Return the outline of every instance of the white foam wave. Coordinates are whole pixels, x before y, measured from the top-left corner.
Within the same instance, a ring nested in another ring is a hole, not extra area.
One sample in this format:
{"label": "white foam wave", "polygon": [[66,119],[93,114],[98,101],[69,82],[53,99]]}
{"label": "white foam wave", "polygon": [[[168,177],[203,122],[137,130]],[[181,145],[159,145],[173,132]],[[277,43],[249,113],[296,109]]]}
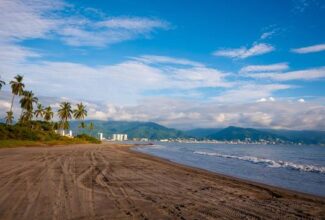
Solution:
{"label": "white foam wave", "polygon": [[278,161],[273,160],[264,158],[260,158],[251,156],[239,156],[222,154],[214,152],[195,151],[194,153],[197,154],[227,158],[241,160],[247,161],[258,164],[264,164],[269,167],[278,168],[282,167],[285,168],[301,171],[308,172],[321,173],[325,174],[325,167],[305,164],[298,164],[291,162],[278,160]]}
{"label": "white foam wave", "polygon": [[148,146],[152,149],[162,149],[166,148],[166,147],[162,145],[158,145],[154,144],[156,145]]}

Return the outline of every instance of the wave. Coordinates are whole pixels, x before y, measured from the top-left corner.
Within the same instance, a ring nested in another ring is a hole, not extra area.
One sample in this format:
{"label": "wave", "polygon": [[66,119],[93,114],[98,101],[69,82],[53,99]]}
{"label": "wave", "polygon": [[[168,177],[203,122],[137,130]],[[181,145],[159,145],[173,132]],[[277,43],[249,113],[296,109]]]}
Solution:
{"label": "wave", "polygon": [[157,144],[149,146],[150,149],[162,149],[166,148],[166,147],[162,145],[158,145]]}
{"label": "wave", "polygon": [[279,160],[277,161],[269,159],[261,158],[250,156],[242,156],[230,155],[222,154],[214,152],[194,151],[195,154],[205,155],[218,157],[234,159],[246,161],[251,162],[257,164],[263,164],[269,167],[276,168],[281,168],[279,167],[300,171],[309,172],[320,173],[325,174],[325,167],[305,164],[298,164],[291,162]]}

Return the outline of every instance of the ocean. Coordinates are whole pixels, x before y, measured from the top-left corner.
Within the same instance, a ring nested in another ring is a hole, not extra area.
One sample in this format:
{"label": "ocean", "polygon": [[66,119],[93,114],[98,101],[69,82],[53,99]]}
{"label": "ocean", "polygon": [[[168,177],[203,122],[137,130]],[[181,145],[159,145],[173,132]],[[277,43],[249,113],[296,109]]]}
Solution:
{"label": "ocean", "polygon": [[136,147],[135,150],[152,155],[167,159],[182,164],[205,169],[214,172],[275,186],[316,195],[325,196],[325,146],[319,146],[278,145],[235,144],[219,144],[187,143],[166,143],[158,142],[151,146]]}

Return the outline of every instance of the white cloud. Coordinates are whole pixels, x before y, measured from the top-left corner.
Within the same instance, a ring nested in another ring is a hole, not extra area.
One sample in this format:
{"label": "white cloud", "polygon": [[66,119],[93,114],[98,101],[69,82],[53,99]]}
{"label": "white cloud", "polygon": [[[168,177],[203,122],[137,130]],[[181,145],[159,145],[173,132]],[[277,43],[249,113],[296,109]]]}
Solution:
{"label": "white cloud", "polygon": [[276,33],[276,30],[272,30],[272,31],[265,32],[261,35],[260,39],[264,40],[268,38],[269,38]]}
{"label": "white cloud", "polygon": [[305,102],[305,100],[301,98],[297,100],[298,102],[303,103]]}
{"label": "white cloud", "polygon": [[268,100],[265,98],[261,98],[256,101],[258,102],[266,102]]}
{"label": "white cloud", "polygon": [[[127,104],[134,103],[145,94],[150,94],[156,91],[169,89],[172,93],[182,90],[188,90],[187,95],[195,94],[189,90],[205,87],[229,87],[233,84],[224,79],[228,74],[216,69],[207,67],[194,61],[183,59],[168,57],[152,56],[150,62],[145,61],[143,62],[139,61],[144,57],[130,59],[116,64],[100,66],[90,66],[78,63],[64,62],[47,62],[43,61],[10,63],[0,60],[0,65],[4,73],[6,79],[12,78],[16,73],[24,73],[26,82],[36,91],[48,96],[67,96],[71,98],[80,98],[100,100],[104,100],[120,104]],[[183,63],[185,65],[175,66],[175,63]]]}
{"label": "white cloud", "polygon": [[116,29],[124,29],[138,31],[149,31],[155,28],[160,28],[165,29],[169,28],[169,24],[167,22],[159,20],[160,19],[153,19],[137,17],[122,17],[120,18],[113,18],[103,21],[97,23],[98,26],[102,27],[106,27]]}
{"label": "white cloud", "polygon": [[[2,41],[7,40],[19,40],[31,38],[42,38],[46,37],[46,34],[58,26],[58,20],[51,17],[51,13],[64,7],[64,3],[59,0],[48,1],[32,0],[1,0],[0,3],[0,38]],[[46,13],[47,17],[44,16]]]}
{"label": "white cloud", "polygon": [[186,59],[180,58],[176,58],[164,56],[150,55],[142,55],[144,56],[134,57],[132,58],[135,60],[140,61],[144,63],[150,64],[165,63],[173,64],[186,65],[190,66],[203,67],[204,65],[204,64]]}
{"label": "white cloud", "polygon": [[318,67],[320,68],[316,68],[301,70],[293,71],[281,73],[275,72],[252,73],[244,75],[246,76],[254,78],[267,78],[278,81],[282,81],[299,80],[314,80],[322,78],[325,78],[325,67]]}
{"label": "white cloud", "polygon": [[267,98],[261,98],[256,101],[257,102],[265,102],[269,101],[274,102],[275,100],[275,98],[271,97]]}
{"label": "white cloud", "polygon": [[74,46],[86,46],[103,47],[112,44],[143,37],[148,38],[156,30],[166,30],[170,26],[168,22],[157,19],[142,17],[113,17],[107,20],[101,16],[100,21],[92,20],[73,10],[69,10],[69,15],[62,15],[62,10],[74,8],[74,6],[66,4],[63,0],[54,0],[50,1],[42,0],[2,0],[0,3],[0,41],[8,42],[9,41],[21,41],[27,39],[42,39],[57,38],[69,45]]}
{"label": "white cloud", "polygon": [[[188,129],[202,127],[224,127],[232,125],[234,126],[264,128],[268,128],[295,129],[299,130],[304,129],[325,130],[325,107],[322,100],[310,102],[304,102],[302,107],[302,101],[270,101],[271,96],[263,102],[258,102],[238,103],[234,102],[230,103],[210,102],[195,102],[182,99],[170,98],[156,97],[143,99],[139,103],[131,105],[116,105],[103,102],[86,101],[82,99],[88,110],[88,115],[87,119],[112,120],[143,121],[153,121],[171,127],[183,129]],[[55,112],[56,112],[60,102],[68,100],[74,105],[82,100],[78,99],[55,98],[39,96],[40,100],[45,106],[51,105]],[[4,117],[10,106],[10,101],[11,95],[0,92],[0,118]],[[18,100],[16,100],[14,111],[17,118],[20,113]],[[54,119],[57,120],[57,114]]]}
{"label": "white cloud", "polygon": [[0,49],[1,47],[0,53],[1,61],[0,61],[2,64],[6,63],[12,65],[12,64],[16,64],[17,62],[21,62],[26,61],[26,59],[34,57],[40,57],[40,53],[39,55],[36,51],[34,51],[25,47],[20,46],[15,44],[9,43],[1,43],[0,41]]}
{"label": "white cloud", "polygon": [[72,46],[88,46],[103,47],[112,44],[124,41],[135,39],[141,37],[147,37],[156,30],[161,29],[165,29],[165,30],[169,28],[169,24],[164,21],[156,19],[142,18],[118,18],[111,18],[113,19],[97,22],[88,20],[85,24],[77,25],[70,25],[63,27],[59,34],[62,36],[65,43]]}
{"label": "white cloud", "polygon": [[224,78],[226,74],[216,69],[204,67],[194,67],[192,68],[182,68],[174,69],[172,77],[172,80],[176,82],[175,86],[179,88],[185,88],[187,89],[205,87],[229,87],[233,84],[225,81]]}
{"label": "white cloud", "polygon": [[274,47],[268,44],[262,43],[257,43],[259,44],[254,44],[253,46],[249,48],[243,47],[235,49],[230,49],[218,50],[213,53],[213,55],[217,56],[221,56],[233,58],[238,58],[242,59],[254,56],[265,54],[271,52],[276,49]]}
{"label": "white cloud", "polygon": [[[257,100],[264,101],[272,101],[272,97],[273,92],[281,90],[284,90],[292,88],[294,86],[282,84],[256,84],[252,83],[242,82],[242,83],[238,85],[234,88],[231,88],[222,93],[218,96],[213,99],[217,101],[225,103],[242,103],[253,102]],[[266,97],[271,97],[268,99],[264,98]]]}
{"label": "white cloud", "polygon": [[246,66],[242,68],[241,67],[240,73],[244,73],[259,72],[268,72],[273,71],[271,72],[278,71],[283,71],[288,69],[289,67],[287,63],[275,63],[277,64],[265,65],[252,65]]}
{"label": "white cloud", "polygon": [[11,107],[11,103],[8,101],[4,100],[0,100],[0,109],[5,109],[3,110],[9,111],[10,107]]}
{"label": "white cloud", "polygon": [[292,49],[291,51],[295,53],[302,54],[311,53],[320,52],[325,50],[325,44],[319,44],[317,45],[316,45],[305,47]]}

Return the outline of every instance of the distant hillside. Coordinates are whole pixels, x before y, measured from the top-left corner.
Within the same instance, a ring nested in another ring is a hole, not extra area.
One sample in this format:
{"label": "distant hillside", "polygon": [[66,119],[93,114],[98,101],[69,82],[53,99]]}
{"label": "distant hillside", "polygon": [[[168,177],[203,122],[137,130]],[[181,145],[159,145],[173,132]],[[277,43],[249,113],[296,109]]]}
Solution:
{"label": "distant hillside", "polygon": [[[103,132],[105,137],[111,137],[112,134],[117,133],[123,133],[127,134],[131,138],[141,138],[158,139],[175,138],[182,137],[186,136],[184,132],[175,129],[167,128],[163,126],[156,123],[150,122],[139,122],[117,121],[104,121],[92,120],[90,121],[86,121],[87,125],[88,123],[93,122],[96,128],[91,132],[94,136],[99,132]],[[71,121],[71,129],[76,132],[81,129],[78,129],[79,122],[75,121]],[[89,132],[91,131],[86,131]]]}
{"label": "distant hillside", "polygon": [[221,128],[196,128],[198,129],[194,129],[185,131],[185,134],[192,137],[199,138],[205,138],[215,133],[216,133],[223,129]]}
{"label": "distant hillside", "polygon": [[[93,131],[85,130],[88,134],[96,135],[101,131],[105,137],[111,137],[112,134],[117,133],[124,133],[128,134],[129,138],[146,138],[160,140],[158,139],[192,138],[201,139],[222,140],[228,141],[235,140],[244,140],[248,138],[252,141],[264,140],[273,141],[277,140],[283,142],[288,142],[310,144],[325,144],[325,131],[299,131],[285,130],[263,129],[244,128],[231,126],[223,129],[219,128],[203,128],[184,131],[168,128],[153,122],[140,122],[118,121],[111,121],[89,120],[85,122],[88,124],[92,121],[95,125],[95,129]],[[79,122],[75,121],[71,121],[71,129],[76,133],[79,129],[78,128]]]}
{"label": "distant hillside", "polygon": [[279,139],[284,140],[288,140],[284,137],[276,134],[273,134],[268,132],[250,128],[242,128],[238,127],[230,126],[215,133],[207,136],[207,138],[211,139],[220,140],[228,140],[226,141],[235,140],[244,140],[248,138],[253,141],[257,141],[262,139],[271,141]]}
{"label": "distant hillside", "polygon": [[286,138],[295,142],[299,142],[307,144],[317,144],[321,143],[325,144],[325,131],[301,130],[303,131],[291,130],[281,130],[269,129],[265,129],[263,130],[273,134],[280,135]]}

